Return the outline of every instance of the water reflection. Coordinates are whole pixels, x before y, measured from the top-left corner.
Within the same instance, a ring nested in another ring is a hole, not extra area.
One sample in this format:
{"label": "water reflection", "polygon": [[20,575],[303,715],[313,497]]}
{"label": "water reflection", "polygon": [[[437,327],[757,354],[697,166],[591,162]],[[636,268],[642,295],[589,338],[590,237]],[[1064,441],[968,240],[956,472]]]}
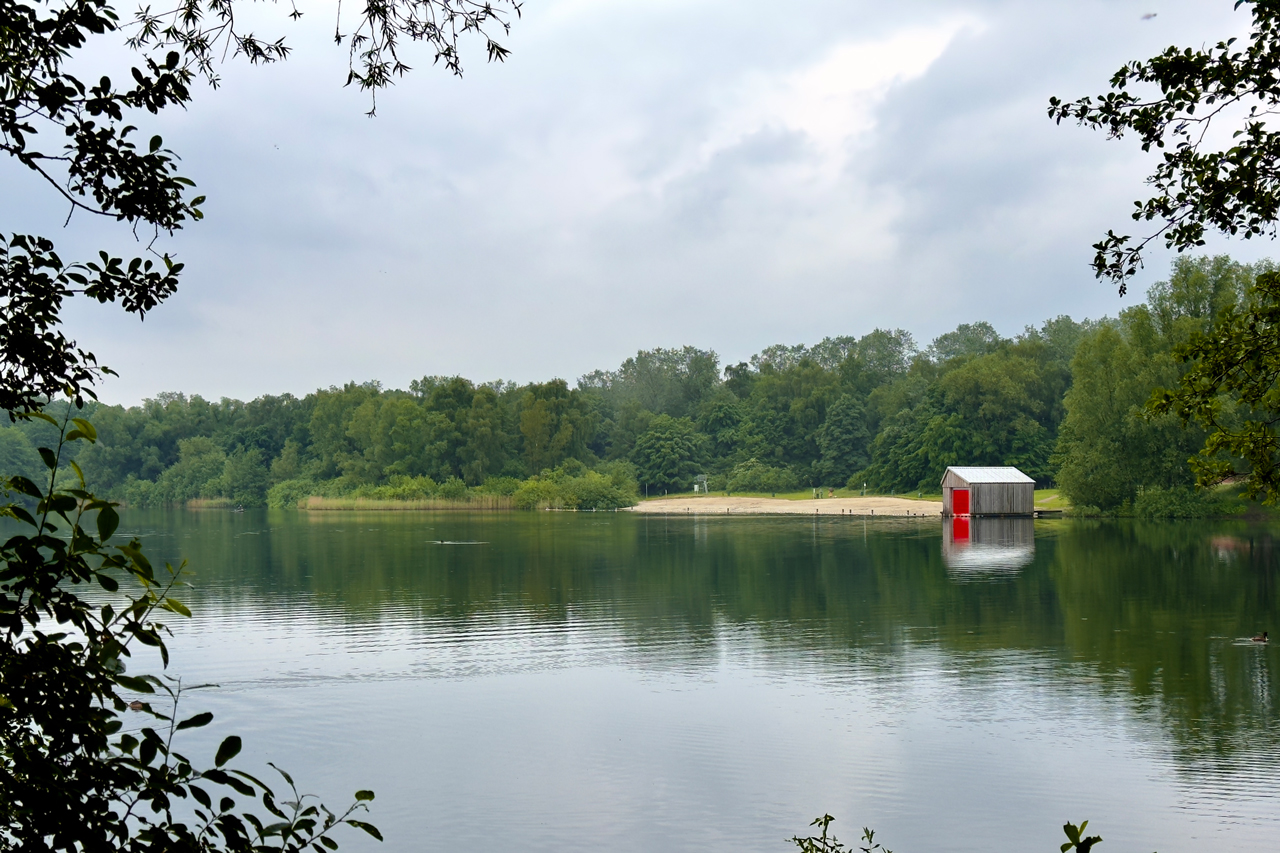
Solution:
{"label": "water reflection", "polygon": [[[853,649],[883,656],[886,667],[904,645],[928,642],[957,653],[1034,649],[1121,675],[1136,697],[1161,696],[1162,714],[1186,717],[1172,729],[1203,738],[1217,726],[1250,720],[1270,725],[1277,696],[1272,682],[1260,696],[1253,668],[1270,654],[1245,658],[1224,651],[1231,640],[1280,626],[1276,560],[1270,530],[1237,523],[1226,525],[1035,522],[1025,519],[972,519],[967,542],[935,522],[888,522],[701,519],[497,516],[205,513],[126,515],[125,522],[145,536],[149,551],[167,560],[189,555],[197,572],[196,604],[278,617],[287,612],[377,628],[390,620],[448,627],[459,644],[488,633],[487,625],[518,620],[548,630],[571,623],[606,627],[637,648],[652,649],[656,637],[678,638],[683,659],[700,647],[711,663],[721,654],[711,640],[723,626],[750,626],[781,652],[838,654]],[[1004,580],[993,584],[957,583],[975,578]]]}
{"label": "water reflection", "polygon": [[1009,578],[1033,562],[1035,557],[1035,536],[1034,521],[1029,518],[954,517],[943,520],[942,554],[949,571],[959,581],[1001,580]]}
{"label": "water reflection", "polygon": [[[972,519],[967,534],[933,520],[653,518],[624,515],[512,514],[128,513],[123,520],[158,558],[191,557],[197,570],[195,630],[179,636],[196,675],[236,690],[270,690],[281,720],[297,727],[305,692],[359,684],[359,699],[321,699],[334,726],[370,725],[372,697],[412,719],[425,706],[473,748],[448,771],[464,778],[546,743],[571,752],[588,733],[605,731],[640,752],[615,752],[601,741],[585,760],[615,797],[649,803],[625,849],[691,849],[699,814],[733,815],[742,836],[717,827],[704,846],[772,850],[812,812],[830,811],[897,831],[895,849],[968,849],[945,825],[989,825],[1009,847],[1045,847],[1065,817],[1114,817],[1104,834],[1111,843],[1167,851],[1198,849],[1195,832],[1243,850],[1280,831],[1273,781],[1280,773],[1280,687],[1270,673],[1277,649],[1233,641],[1280,625],[1280,594],[1271,527],[1246,524],[1158,524]],[[509,847],[578,849],[548,828],[545,845],[531,842],[537,807],[515,815]],[[482,798],[442,791],[444,820],[462,820]],[[610,806],[536,776],[530,783],[620,819]],[[585,807],[582,816],[561,818],[587,838],[599,838]],[[678,781],[686,801],[644,799]],[[287,724],[263,718],[266,736],[288,738]],[[759,777],[772,790],[748,795],[739,786]],[[923,796],[939,825],[917,821]],[[786,755],[811,757],[792,777]],[[646,770],[637,768],[643,754],[668,757]],[[537,760],[550,766],[561,760],[550,746]],[[388,722],[379,735],[398,742],[400,730]],[[966,790],[988,792],[980,803],[967,802]],[[504,799],[488,814],[516,808]],[[971,849],[994,846],[976,835]]]}

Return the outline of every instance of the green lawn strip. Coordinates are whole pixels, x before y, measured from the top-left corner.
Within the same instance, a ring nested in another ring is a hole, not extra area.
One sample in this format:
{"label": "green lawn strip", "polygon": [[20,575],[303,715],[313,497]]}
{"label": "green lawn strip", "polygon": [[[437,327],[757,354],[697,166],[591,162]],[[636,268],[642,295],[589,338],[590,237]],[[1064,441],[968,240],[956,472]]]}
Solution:
{"label": "green lawn strip", "polygon": [[1072,507],[1070,501],[1059,493],[1057,488],[1051,489],[1037,489],[1034,493],[1035,508],[1042,510],[1068,510]]}

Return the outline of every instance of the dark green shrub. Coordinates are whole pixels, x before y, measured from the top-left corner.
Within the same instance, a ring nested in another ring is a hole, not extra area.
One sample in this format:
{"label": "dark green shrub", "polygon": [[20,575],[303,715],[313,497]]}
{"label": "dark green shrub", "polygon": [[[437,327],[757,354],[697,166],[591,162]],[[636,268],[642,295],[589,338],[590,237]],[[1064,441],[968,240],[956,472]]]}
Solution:
{"label": "dark green shrub", "polygon": [[513,496],[516,507],[522,509],[562,508],[564,504],[563,496],[557,484],[549,479],[545,479],[540,476],[534,476],[519,485]]}
{"label": "dark green shrub", "polygon": [[590,471],[579,477],[566,479],[560,484],[566,507],[582,509],[610,509],[633,505],[635,501],[634,492],[625,492],[616,485],[611,478],[597,472]]}
{"label": "dark green shrub", "polygon": [[480,493],[502,496],[509,496],[514,494],[521,484],[521,480],[515,477],[507,476],[491,476],[477,489]]}
{"label": "dark green shrub", "polygon": [[309,479],[299,478],[282,481],[273,486],[268,490],[266,500],[267,506],[271,508],[296,508],[301,501],[316,493],[316,484]]}
{"label": "dark green shrub", "polygon": [[800,489],[800,483],[795,473],[789,469],[767,466],[753,458],[734,467],[728,476],[726,486],[730,492],[786,492]]}
{"label": "dark green shrub", "polygon": [[1221,497],[1213,492],[1187,487],[1146,487],[1140,491],[1133,502],[1133,514],[1141,518],[1200,518],[1224,515],[1229,513],[1228,503]]}
{"label": "dark green shrub", "polygon": [[467,496],[467,487],[464,481],[455,476],[452,476],[439,486],[436,493],[438,497],[447,500],[457,501],[464,500]]}
{"label": "dark green shrub", "polygon": [[628,467],[611,466],[609,475],[596,471],[587,470],[579,461],[570,460],[556,469],[531,478],[520,485],[514,494],[515,506],[524,509],[555,508],[603,510],[631,506],[637,502],[636,488]]}

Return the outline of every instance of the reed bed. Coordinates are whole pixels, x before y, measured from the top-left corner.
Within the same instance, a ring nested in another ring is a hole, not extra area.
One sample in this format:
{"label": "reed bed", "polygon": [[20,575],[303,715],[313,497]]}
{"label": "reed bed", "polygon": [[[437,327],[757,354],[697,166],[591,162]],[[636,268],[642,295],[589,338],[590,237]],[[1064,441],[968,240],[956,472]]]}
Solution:
{"label": "reed bed", "polygon": [[383,499],[350,497],[333,497],[311,496],[299,502],[298,508],[311,511],[390,510],[398,511],[427,510],[507,510],[516,509],[512,496],[488,495],[475,495],[460,499],[433,498],[410,500]]}

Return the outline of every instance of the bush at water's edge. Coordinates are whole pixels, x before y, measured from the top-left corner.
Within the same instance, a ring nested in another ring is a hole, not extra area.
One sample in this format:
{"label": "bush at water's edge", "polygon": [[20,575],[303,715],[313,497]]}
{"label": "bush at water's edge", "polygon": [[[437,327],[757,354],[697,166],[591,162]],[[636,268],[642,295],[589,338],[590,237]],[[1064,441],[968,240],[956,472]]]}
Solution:
{"label": "bush at water's edge", "polygon": [[1141,489],[1133,501],[1126,500],[1117,508],[1104,510],[1091,506],[1074,506],[1069,509],[1069,514],[1076,517],[1102,518],[1178,519],[1236,517],[1241,515],[1264,516],[1274,514],[1273,509],[1260,506],[1245,499],[1236,486],[1222,486],[1215,489],[1204,489],[1182,486],[1178,487],[1148,487]]}
{"label": "bush at water's edge", "polygon": [[523,509],[554,508],[603,510],[632,506],[638,502],[638,488],[633,467],[628,463],[613,463],[595,471],[588,469],[581,463],[571,459],[557,468],[532,477],[520,484],[513,495],[516,506]]}

